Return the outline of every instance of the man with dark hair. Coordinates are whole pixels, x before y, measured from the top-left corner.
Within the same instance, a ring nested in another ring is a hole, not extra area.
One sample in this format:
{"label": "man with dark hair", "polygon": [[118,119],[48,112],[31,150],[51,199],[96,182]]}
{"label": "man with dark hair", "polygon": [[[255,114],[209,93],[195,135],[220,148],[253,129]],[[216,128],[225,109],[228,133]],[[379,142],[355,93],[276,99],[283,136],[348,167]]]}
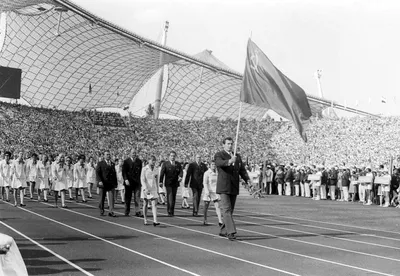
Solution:
{"label": "man with dark hair", "polygon": [[140,218],[142,215],[140,212],[140,203],[141,181],[140,177],[142,169],[142,161],[138,158],[136,150],[132,148],[130,156],[131,156],[124,161],[122,168],[122,175],[124,180],[125,192],[125,199],[124,197],[125,205],[125,216],[129,216],[130,211],[130,207],[132,199],[132,194],[133,192],[135,211],[135,215]]}
{"label": "man with dark hair", "polygon": [[104,215],[104,204],[105,198],[108,191],[109,201],[109,216],[116,217],[113,211],[114,207],[114,191],[118,184],[116,172],[115,168],[115,164],[111,160],[111,156],[109,151],[105,151],[104,156],[104,160],[98,163],[96,169],[96,173],[98,181],[98,186],[100,190],[100,201],[99,203],[100,215]]}
{"label": "man with dark hair", "polygon": [[187,172],[185,179],[185,185],[186,189],[189,185],[192,190],[193,198],[193,216],[197,216],[203,188],[203,179],[204,173],[208,170],[205,164],[201,162],[201,157],[198,153],[196,156],[196,161],[192,163],[190,163]]}
{"label": "man with dark hair", "polygon": [[239,154],[234,155],[233,150],[233,138],[228,137],[223,140],[223,150],[215,154],[215,163],[218,169],[217,186],[216,193],[220,194],[221,200],[220,206],[223,217],[223,223],[220,229],[220,236],[227,236],[231,240],[236,240],[236,230],[232,215],[234,209],[237,196],[239,193],[239,176],[248,183],[249,181],[249,177],[246,171],[244,163],[243,163]]}
{"label": "man with dark hair", "polygon": [[160,173],[160,187],[165,185],[167,192],[167,210],[170,217],[174,216],[174,210],[177,190],[183,174],[182,166],[179,162],[175,161],[176,157],[176,152],[171,150],[169,157],[169,161],[163,162]]}

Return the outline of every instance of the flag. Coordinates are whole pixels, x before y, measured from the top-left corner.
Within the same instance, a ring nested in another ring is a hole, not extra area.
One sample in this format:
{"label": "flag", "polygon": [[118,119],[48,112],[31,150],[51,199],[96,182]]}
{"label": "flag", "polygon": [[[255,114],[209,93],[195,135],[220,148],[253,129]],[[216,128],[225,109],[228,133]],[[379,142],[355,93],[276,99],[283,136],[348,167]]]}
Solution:
{"label": "flag", "polygon": [[304,141],[306,142],[307,139],[305,131],[309,123],[309,119],[312,115],[309,103],[306,95],[303,89],[284,75],[280,70],[276,68],[268,58],[258,47],[258,46],[249,39],[247,49],[247,54],[245,67],[240,96],[240,100],[246,103],[271,109],[284,118],[292,120]]}
{"label": "flag", "polygon": [[381,99],[381,103],[386,103],[386,98],[382,96]]}

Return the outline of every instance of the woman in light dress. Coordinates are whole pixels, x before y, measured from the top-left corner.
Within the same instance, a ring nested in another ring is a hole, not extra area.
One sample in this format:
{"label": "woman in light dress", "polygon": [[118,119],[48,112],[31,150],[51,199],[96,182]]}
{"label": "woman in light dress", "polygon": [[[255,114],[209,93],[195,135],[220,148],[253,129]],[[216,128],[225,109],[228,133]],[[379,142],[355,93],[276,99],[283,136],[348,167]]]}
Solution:
{"label": "woman in light dress", "polygon": [[[163,186],[159,188],[159,196],[160,204],[165,205],[165,204],[166,198],[165,200],[166,194],[166,189],[165,185],[161,185]],[[162,162],[158,162],[158,167],[157,165],[158,171],[158,175],[160,175],[162,164]]]}
{"label": "woman in light dress", "polygon": [[186,162],[183,167],[183,174],[181,184],[180,182],[182,201],[182,208],[185,209],[189,209],[190,207],[187,201],[188,198],[190,197],[189,192],[189,188],[187,187],[185,187],[185,182],[186,176],[189,166],[188,162],[187,164]]}
{"label": "woman in light dress", "polygon": [[117,198],[117,194],[119,190],[119,192],[121,199],[121,203],[124,204],[125,194],[125,190],[124,181],[122,173],[122,167],[124,162],[123,158],[119,159],[116,159],[115,162],[115,168],[117,175],[117,179],[118,185],[115,191],[114,198],[116,202]]}
{"label": "woman in light dress", "polygon": [[65,156],[62,152],[58,157],[58,161],[53,165],[52,172],[52,174],[54,181],[53,187],[55,200],[55,207],[58,208],[58,195],[60,192],[61,196],[61,200],[62,208],[66,208],[65,201],[65,192],[68,188],[67,179],[67,170],[65,162]]}
{"label": "woman in light dress", "polygon": [[157,209],[158,187],[158,182],[159,170],[155,167],[156,160],[155,156],[151,156],[148,165],[142,168],[141,175],[141,182],[142,184],[141,197],[144,201],[143,208],[144,224],[147,225],[147,214],[148,206],[149,202],[151,202],[153,217],[153,226],[156,226],[160,224],[157,220]]}
{"label": "woman in light dress", "polygon": [[34,152],[31,156],[31,157],[26,163],[26,169],[27,181],[29,184],[29,188],[30,198],[32,201],[34,192],[35,192],[38,174],[38,155],[35,153]]}
{"label": "woman in light dress", "polygon": [[85,155],[79,155],[78,160],[78,161],[74,166],[73,180],[74,180],[73,184],[73,188],[75,188],[76,203],[79,199],[79,190],[82,197],[82,200],[85,204],[87,201],[85,198],[85,193],[84,189],[88,188],[87,181],[87,166],[85,163]]}
{"label": "woman in light dress", "polygon": [[17,159],[12,163],[11,171],[12,173],[12,182],[11,186],[13,190],[14,200],[14,206],[17,206],[17,191],[19,191],[20,197],[20,207],[22,207],[26,206],[24,203],[24,191],[27,186],[26,179],[26,164],[24,160],[23,159],[23,153],[19,151]]}
{"label": "woman in light dress", "polygon": [[49,181],[51,170],[51,165],[49,161],[49,159],[47,155],[43,154],[41,157],[41,161],[38,162],[38,200],[40,200],[40,196],[41,192],[43,192],[44,202],[48,202],[47,195],[48,191],[50,187]]}
{"label": "woman in light dress", "polygon": [[88,194],[89,194],[88,198],[92,198],[92,192],[93,186],[96,182],[96,165],[95,161],[93,157],[89,157],[89,161],[87,165],[87,180]]}
{"label": "woman in light dress", "polygon": [[213,162],[212,160],[209,170],[204,173],[203,179],[204,193],[203,191],[204,197],[203,195],[204,207],[204,219],[203,224],[207,226],[207,212],[211,201],[213,201],[214,205],[217,215],[220,227],[222,226],[223,222],[222,223],[222,218],[221,211],[219,207],[220,196],[216,193],[216,189],[218,173],[216,167],[214,160]]}
{"label": "woman in light dress", "polygon": [[73,200],[72,191],[74,180],[74,166],[73,166],[71,157],[67,156],[66,159],[66,170],[67,186],[69,194],[69,200]]}
{"label": "woman in light dress", "polygon": [[12,163],[10,159],[11,157],[11,153],[9,152],[5,152],[4,157],[4,161],[3,159],[0,163],[0,173],[2,185],[2,189],[4,192],[3,198],[4,200],[4,194],[6,198],[6,202],[9,202],[9,190],[11,186],[12,182]]}

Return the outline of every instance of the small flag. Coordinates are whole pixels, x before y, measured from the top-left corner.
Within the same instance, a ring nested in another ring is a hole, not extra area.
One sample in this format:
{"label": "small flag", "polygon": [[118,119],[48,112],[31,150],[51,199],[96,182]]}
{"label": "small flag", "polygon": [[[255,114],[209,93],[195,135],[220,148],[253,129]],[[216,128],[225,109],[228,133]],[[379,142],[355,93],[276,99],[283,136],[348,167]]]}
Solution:
{"label": "small flag", "polygon": [[277,68],[273,64],[257,45],[248,39],[247,54],[245,68],[240,95],[240,99],[242,102],[271,109],[281,116],[287,119],[291,119],[305,142],[307,139],[305,131],[312,115],[309,103],[306,94],[302,88],[288,78]]}
{"label": "small flag", "polygon": [[386,103],[386,98],[382,96],[381,99],[381,103]]}

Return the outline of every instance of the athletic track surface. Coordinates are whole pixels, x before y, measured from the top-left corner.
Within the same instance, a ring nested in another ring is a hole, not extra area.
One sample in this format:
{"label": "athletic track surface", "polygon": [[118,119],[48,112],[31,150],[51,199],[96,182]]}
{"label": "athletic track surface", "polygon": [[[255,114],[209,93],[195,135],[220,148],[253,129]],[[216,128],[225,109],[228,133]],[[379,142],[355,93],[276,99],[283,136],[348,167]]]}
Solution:
{"label": "athletic track surface", "polygon": [[208,226],[202,225],[203,217],[193,217],[191,209],[180,209],[180,201],[176,204],[175,217],[167,217],[165,204],[158,208],[160,226],[144,225],[141,218],[123,216],[123,205],[116,203],[116,213],[118,217],[100,216],[97,207],[97,195],[87,203],[67,202],[68,209],[54,208],[52,196],[48,204],[25,198],[26,207],[22,208],[0,201],[0,232],[10,235],[16,240],[30,275],[153,275],[157,276],[180,275],[313,275],[323,276],[334,275],[400,275],[400,209],[331,201],[315,201],[305,198],[270,196],[260,199],[252,199],[245,190],[236,202],[235,219],[238,233],[236,242],[218,236],[218,223],[212,203],[209,210]]}

